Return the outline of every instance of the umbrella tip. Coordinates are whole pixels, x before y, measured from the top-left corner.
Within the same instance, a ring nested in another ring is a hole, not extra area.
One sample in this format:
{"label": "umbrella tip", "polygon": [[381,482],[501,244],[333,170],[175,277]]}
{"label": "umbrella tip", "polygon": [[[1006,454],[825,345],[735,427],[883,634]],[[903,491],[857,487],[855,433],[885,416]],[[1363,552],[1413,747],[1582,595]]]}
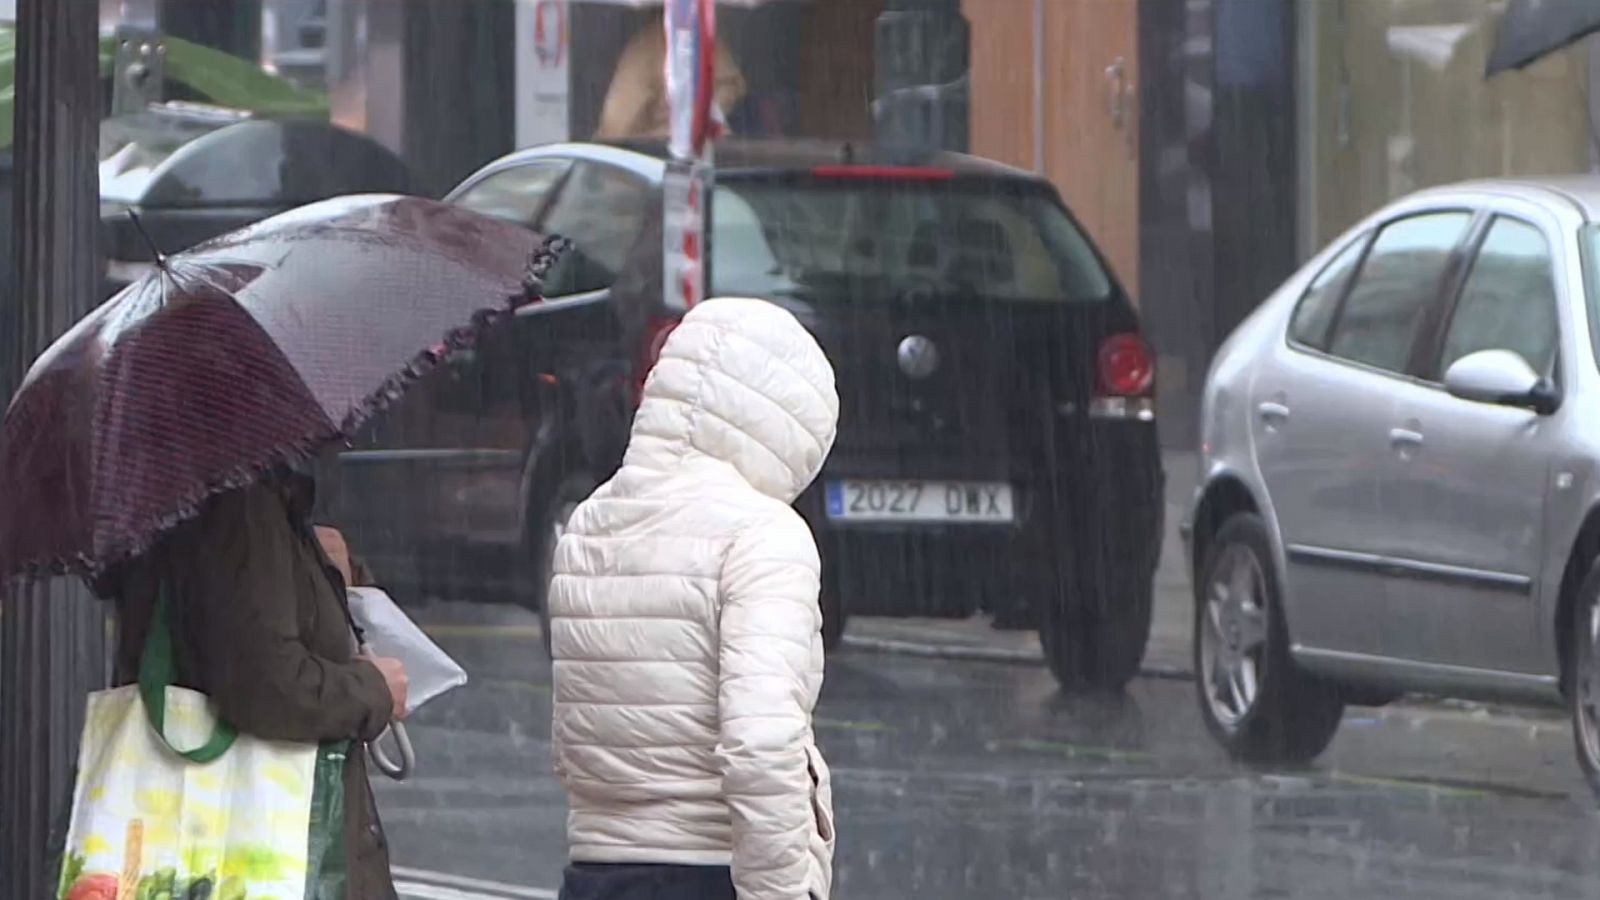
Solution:
{"label": "umbrella tip", "polygon": [[128,208],[127,215],[131,222],[152,253],[156,267],[164,272],[167,270],[167,257],[159,248],[152,237],[144,227],[140,218],[136,211]]}

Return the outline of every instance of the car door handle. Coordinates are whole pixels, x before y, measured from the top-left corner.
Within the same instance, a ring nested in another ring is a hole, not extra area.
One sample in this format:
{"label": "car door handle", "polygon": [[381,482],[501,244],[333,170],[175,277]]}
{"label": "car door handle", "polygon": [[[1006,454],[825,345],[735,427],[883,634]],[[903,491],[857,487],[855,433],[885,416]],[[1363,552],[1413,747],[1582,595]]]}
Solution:
{"label": "car door handle", "polygon": [[1269,423],[1277,423],[1287,420],[1291,414],[1288,406],[1282,403],[1271,401],[1258,404],[1258,413],[1262,420]]}
{"label": "car door handle", "polygon": [[1417,431],[1405,428],[1394,428],[1389,431],[1390,444],[1398,448],[1414,448],[1422,446],[1424,442],[1424,435]]}

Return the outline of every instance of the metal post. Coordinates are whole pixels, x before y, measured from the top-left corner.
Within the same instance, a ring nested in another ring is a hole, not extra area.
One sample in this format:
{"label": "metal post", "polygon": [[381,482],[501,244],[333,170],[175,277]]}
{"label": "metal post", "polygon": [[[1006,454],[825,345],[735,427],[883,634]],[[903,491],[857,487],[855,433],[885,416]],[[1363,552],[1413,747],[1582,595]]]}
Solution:
{"label": "metal post", "polygon": [[1046,133],[1045,120],[1047,112],[1045,95],[1046,79],[1044,68],[1046,56],[1046,15],[1045,0],[1034,0],[1033,21],[1033,45],[1032,49],[1033,63],[1033,170],[1040,175],[1046,174]]}
{"label": "metal post", "polygon": [[515,5],[507,3],[463,3],[458,0],[409,0],[400,7],[405,19],[401,49],[403,62],[402,100],[405,158],[421,191],[434,196],[442,195],[479,166],[513,149],[515,89]]}
{"label": "metal post", "polygon": [[967,124],[970,101],[970,27],[958,0],[890,0],[877,20],[872,105],[877,140],[890,144],[964,151],[971,145]]}
{"label": "metal post", "polygon": [[[28,365],[51,341],[90,309],[97,295],[98,190],[96,156],[101,84],[97,64],[98,4],[55,0],[18,0],[15,129],[14,255],[17,268],[16,290],[0,311],[0,398],[8,398]],[[22,900],[53,896],[53,862],[47,850],[51,827],[70,791],[85,694],[105,681],[106,635],[104,609],[74,580],[8,584],[0,603],[0,854],[0,896]]]}

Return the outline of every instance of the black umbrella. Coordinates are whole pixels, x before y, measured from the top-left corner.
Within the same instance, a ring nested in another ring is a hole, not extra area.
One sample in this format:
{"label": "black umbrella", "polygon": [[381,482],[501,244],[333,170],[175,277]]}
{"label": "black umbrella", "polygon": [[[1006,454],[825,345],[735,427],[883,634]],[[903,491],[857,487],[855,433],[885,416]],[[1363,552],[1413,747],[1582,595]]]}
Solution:
{"label": "black umbrella", "polygon": [[1595,32],[1600,31],[1600,0],[1511,0],[1500,22],[1494,46],[1488,60],[1486,75],[1491,76],[1503,71],[1522,68]]}

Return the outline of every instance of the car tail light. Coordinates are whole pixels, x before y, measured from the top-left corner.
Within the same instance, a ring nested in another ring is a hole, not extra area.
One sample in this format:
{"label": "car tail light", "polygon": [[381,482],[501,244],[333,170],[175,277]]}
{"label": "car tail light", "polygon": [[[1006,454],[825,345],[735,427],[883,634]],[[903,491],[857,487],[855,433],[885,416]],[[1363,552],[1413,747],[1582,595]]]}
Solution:
{"label": "car tail light", "polygon": [[1099,388],[1090,409],[1091,417],[1098,418],[1149,421],[1154,420],[1154,402],[1150,395],[1154,385],[1155,364],[1154,355],[1146,342],[1138,334],[1122,333],[1106,338],[1099,350]]}
{"label": "car tail light", "polygon": [[1130,397],[1146,395],[1154,382],[1154,359],[1149,347],[1138,335],[1129,333],[1113,335],[1102,343],[1099,353],[1100,392],[1104,395]]}
{"label": "car tail light", "polygon": [[660,317],[649,320],[642,339],[634,389],[634,397],[636,405],[641,399],[645,382],[650,372],[658,361],[667,339],[680,322],[679,318]]}

